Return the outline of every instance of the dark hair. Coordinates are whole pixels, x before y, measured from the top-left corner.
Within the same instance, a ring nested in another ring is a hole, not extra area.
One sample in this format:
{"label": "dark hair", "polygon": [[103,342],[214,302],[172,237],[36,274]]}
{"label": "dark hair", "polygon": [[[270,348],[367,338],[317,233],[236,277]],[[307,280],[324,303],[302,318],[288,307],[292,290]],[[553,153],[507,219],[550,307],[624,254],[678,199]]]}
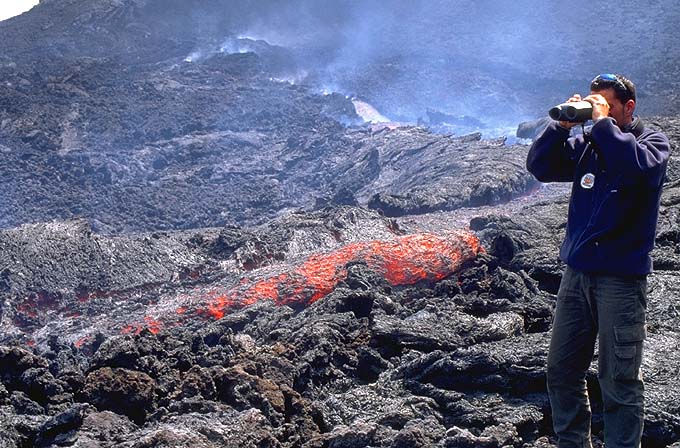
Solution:
{"label": "dark hair", "polygon": [[624,104],[631,99],[635,101],[636,99],[636,87],[632,81],[620,74],[603,74],[596,77],[591,81],[590,90],[596,92],[610,88],[614,90],[616,98]]}

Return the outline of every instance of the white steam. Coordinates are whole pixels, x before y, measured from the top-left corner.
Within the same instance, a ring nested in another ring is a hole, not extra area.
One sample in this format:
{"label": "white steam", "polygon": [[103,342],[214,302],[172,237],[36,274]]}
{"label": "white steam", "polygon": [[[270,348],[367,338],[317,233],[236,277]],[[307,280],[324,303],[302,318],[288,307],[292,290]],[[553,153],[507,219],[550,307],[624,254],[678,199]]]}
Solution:
{"label": "white steam", "polygon": [[264,40],[247,37],[227,37],[218,48],[205,48],[193,51],[183,60],[187,63],[196,62],[212,57],[218,54],[228,55],[235,54],[258,53],[258,48],[267,48],[270,44]]}
{"label": "white steam", "polygon": [[255,44],[256,39],[252,39],[247,37],[240,37],[238,38],[227,38],[222,44],[219,49],[219,53],[232,54],[240,54],[252,52],[256,52]]}
{"label": "white steam", "polygon": [[356,112],[358,116],[362,118],[365,122],[370,123],[387,123],[393,121],[381,114],[377,109],[367,102],[356,99],[352,99],[353,104]]}

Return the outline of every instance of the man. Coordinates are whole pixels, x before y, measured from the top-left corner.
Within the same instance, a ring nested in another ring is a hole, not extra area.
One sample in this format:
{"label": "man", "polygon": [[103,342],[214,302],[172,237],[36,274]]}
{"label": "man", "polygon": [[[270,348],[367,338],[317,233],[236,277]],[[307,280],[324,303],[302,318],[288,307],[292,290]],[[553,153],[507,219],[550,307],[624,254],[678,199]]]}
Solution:
{"label": "man", "polygon": [[[552,122],[531,146],[527,159],[527,168],[540,182],[573,182],[565,237],[560,250],[560,257],[567,265],[559,288],[548,358],[547,383],[558,447],[591,447],[590,434],[591,412],[587,393],[585,376],[593,357],[595,341],[599,336],[598,377],[602,392],[606,448],[640,447],[644,417],[643,384],[640,372],[643,342],[645,337],[646,277],[652,270],[650,252],[653,248],[661,192],[669,154],[669,143],[665,134],[645,128],[639,117],[633,116],[636,104],[635,85],[619,74],[603,74],[591,81],[591,94],[582,99],[591,103],[593,125],[590,132],[570,138],[571,122]],[[569,101],[582,101],[577,93]]]}

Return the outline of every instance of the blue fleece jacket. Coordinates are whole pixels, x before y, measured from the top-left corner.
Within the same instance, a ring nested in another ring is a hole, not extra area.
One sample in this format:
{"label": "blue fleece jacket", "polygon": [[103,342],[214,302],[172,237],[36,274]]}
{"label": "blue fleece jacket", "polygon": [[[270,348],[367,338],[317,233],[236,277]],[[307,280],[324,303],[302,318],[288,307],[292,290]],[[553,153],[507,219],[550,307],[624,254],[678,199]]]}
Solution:
{"label": "blue fleece jacket", "polygon": [[613,118],[604,118],[595,122],[588,136],[569,137],[569,131],[553,121],[531,146],[527,159],[527,168],[540,182],[573,182],[565,237],[560,250],[560,258],[572,268],[583,272],[616,275],[643,275],[652,272],[652,262],[650,253],[653,248],[661,193],[670,150],[668,139],[663,133],[645,128],[638,117],[624,130],[620,129]]}

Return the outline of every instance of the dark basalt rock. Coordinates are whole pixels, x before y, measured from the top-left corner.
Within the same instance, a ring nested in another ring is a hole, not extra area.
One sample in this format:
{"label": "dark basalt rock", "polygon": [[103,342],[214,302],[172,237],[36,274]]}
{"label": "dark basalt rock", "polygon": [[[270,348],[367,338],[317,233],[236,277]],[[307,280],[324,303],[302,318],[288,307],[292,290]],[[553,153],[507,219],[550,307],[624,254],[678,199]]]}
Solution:
{"label": "dark basalt rock", "polygon": [[[550,298],[528,274],[506,268],[490,252],[444,282],[414,287],[389,288],[363,264],[352,265],[352,275],[327,298],[297,312],[264,301],[202,328],[199,339],[183,329],[116,337],[101,344],[89,362],[89,372],[84,380],[61,365],[55,380],[95,407],[74,404],[55,414],[19,405],[18,388],[51,397],[58,389],[30,389],[53,362],[17,348],[3,348],[4,357],[12,356],[21,372],[3,367],[2,383],[22,411],[41,419],[25,436],[41,444],[102,439],[119,446],[152,446],[169,442],[181,446],[235,446],[234,442],[264,446],[354,446],[358,444],[382,446],[549,446],[543,437],[549,429],[549,407],[545,393],[544,372],[548,339],[547,322],[533,328],[529,322],[550,321]],[[673,310],[655,303],[667,295],[657,288],[670,284],[660,273],[651,282],[650,313],[649,361],[645,365],[649,397],[646,441],[672,441],[678,425],[672,417],[676,400],[663,389],[675,370],[673,363],[650,364],[651,360],[671,359]],[[521,240],[522,214],[510,220],[488,219],[480,235],[493,236],[491,223],[502,223]],[[13,425],[6,432],[8,440],[20,440],[22,432]],[[545,311],[537,312],[534,305],[545,299]],[[588,382],[595,385],[595,372],[591,371]],[[518,256],[529,250],[518,244]],[[126,417],[140,424],[134,427]]]}
{"label": "dark basalt rock", "polygon": [[[8,445],[78,443],[103,439],[113,447],[173,443],[179,446],[233,446],[231,440],[266,446],[344,446],[357,443],[376,446],[505,446],[550,446],[550,410],[545,390],[545,363],[554,298],[552,284],[539,274],[547,272],[559,279],[558,245],[564,226],[566,201],[538,202],[509,216],[488,214],[474,219],[471,224],[488,249],[445,280],[393,287],[365,263],[350,264],[347,276],[331,294],[305,308],[295,309],[265,301],[237,310],[214,322],[186,322],[186,326],[113,336],[103,334],[90,355],[57,337],[40,341],[33,350],[0,345],[0,409],[4,416],[4,437]],[[246,254],[265,270],[326,244],[330,248],[360,239],[363,232],[373,238],[409,230],[366,209],[342,208],[294,215],[260,228],[222,231],[201,231],[163,235],[185,250],[224,262]],[[679,430],[677,398],[670,387],[680,362],[675,355],[678,324],[676,271],[664,270],[650,277],[647,353],[643,367],[646,383],[647,408],[645,446],[666,446],[676,441]],[[676,185],[669,184],[663,196],[658,249],[670,254],[676,242]],[[595,437],[601,428],[595,364],[587,375],[595,417]],[[117,247],[135,247],[145,236],[117,237]],[[209,284],[222,278],[213,274],[190,280]],[[213,249],[232,234],[229,252]],[[53,248],[54,242],[35,252],[37,261]],[[122,269],[110,279],[115,283],[130,271]],[[45,286],[65,281],[45,277]],[[170,283],[166,288],[184,287],[182,282]],[[549,258],[553,270],[544,268]]]}
{"label": "dark basalt rock", "polygon": [[[37,392],[35,398],[45,403],[47,389],[52,390],[57,390],[47,387],[40,387],[41,381],[35,379],[41,374],[46,375],[50,374],[46,370],[49,364],[45,359],[37,356],[23,348],[0,346],[0,365],[3,366],[0,372],[0,378],[3,385],[11,390],[17,390],[23,392]],[[48,379],[47,384],[51,383]]]}
{"label": "dark basalt rock", "polygon": [[[382,133],[381,147],[385,149],[380,152],[380,172],[376,174],[376,184],[380,185],[379,192],[371,196],[367,203],[370,208],[381,209],[387,216],[398,216],[431,212],[437,210],[453,210],[461,207],[503,203],[528,191],[536,185],[535,179],[528,175],[524,167],[526,155],[525,148],[504,146],[475,139],[430,137],[415,147],[407,144],[419,134],[406,133],[402,130]],[[365,187],[358,194],[359,199],[371,191]],[[435,167],[432,171],[427,167],[431,165]],[[416,170],[408,168],[418,166]]]}
{"label": "dark basalt rock", "polygon": [[35,446],[40,447],[67,445],[71,444],[77,440],[76,432],[81,426],[86,415],[95,411],[92,406],[85,404],[79,403],[63,412],[56,415],[47,421],[40,427],[38,436],[36,437]]}
{"label": "dark basalt rock", "polygon": [[520,123],[517,128],[516,135],[519,138],[535,140],[543,131],[552,120],[548,116],[535,120]]}
{"label": "dark basalt rock", "polygon": [[[314,86],[275,81],[280,77],[300,70],[287,50],[249,39],[249,53],[206,52],[206,57],[187,62],[188,46],[208,45],[198,26],[169,28],[181,15],[172,19],[167,6],[156,2],[101,2],[90,3],[79,12],[76,2],[65,4],[45,2],[26,15],[0,24],[0,31],[8,41],[7,63],[0,64],[0,74],[8,81],[0,85],[2,121],[0,173],[6,181],[0,191],[4,198],[0,226],[5,228],[30,223],[86,217],[96,232],[109,233],[260,224],[288,210],[342,204],[369,205],[393,216],[504,202],[527,192],[537,184],[523,168],[526,147],[505,147],[502,141],[482,141],[479,134],[454,139],[413,127],[375,131],[369,127],[344,127],[358,120],[351,100],[342,95],[318,95]],[[25,41],[13,38],[40,24],[45,28],[29,38],[41,56],[24,48]],[[53,18],[72,17],[70,30]],[[225,26],[235,25],[234,18],[221,12]],[[219,10],[228,6],[217,3],[200,7]],[[176,3],[174,12],[194,8]],[[169,32],[186,33],[186,40],[179,39]]]}
{"label": "dark basalt rock", "polygon": [[45,415],[45,410],[40,404],[35,401],[30,399],[26,393],[19,391],[15,391],[11,394],[9,399],[10,403],[18,414],[33,415]]}
{"label": "dark basalt rock", "polygon": [[[298,69],[291,51],[248,38],[249,53],[227,54],[213,51],[187,62],[186,56],[197,49],[216,47],[202,27],[178,27],[178,13],[200,23],[189,1],[95,0],[85,9],[81,0],[45,0],[31,13],[0,24],[7,48],[0,61],[0,176],[0,261],[0,446],[205,447],[554,447],[550,409],[545,387],[545,364],[555,296],[564,267],[557,254],[564,232],[568,202],[565,190],[551,190],[537,184],[523,167],[528,147],[481,139],[480,133],[451,137],[408,125],[357,126],[353,103],[343,95],[318,95],[314,87],[275,80]],[[669,166],[654,253],[657,271],[649,278],[648,329],[643,367],[646,384],[645,448],[679,445],[680,429],[677,387],[680,291],[680,171],[674,157]],[[445,276],[425,276],[417,283],[395,284],[366,257],[330,267],[341,278],[317,299],[295,304],[271,299],[287,287],[273,281],[285,275],[303,277],[296,269],[309,257],[372,242],[393,241],[420,231],[438,235],[467,222],[485,250]],[[259,280],[271,281],[254,300],[205,312],[205,298],[229,300],[232,293]],[[594,363],[586,375],[594,413],[594,446],[602,446],[602,409]],[[675,117],[650,117],[646,123],[666,131],[675,148],[680,141],[680,123]],[[640,85],[672,102],[674,84],[647,80]],[[679,80],[671,57],[657,71],[662,80]],[[371,90],[377,78],[372,64],[357,91]],[[241,15],[216,14],[214,20],[232,26]],[[430,121],[455,121],[455,116],[444,111]],[[464,85],[498,82],[481,75]],[[206,9],[224,11],[220,2],[206,2]],[[395,74],[410,69],[393,64]],[[398,86],[414,82],[411,73]]]}
{"label": "dark basalt rock", "polygon": [[144,373],[121,368],[113,368],[104,367],[91,372],[87,377],[81,393],[84,400],[91,403],[100,410],[109,410],[127,416],[137,423],[143,423],[148,413],[154,409],[154,401],[155,381]]}
{"label": "dark basalt rock", "polygon": [[[265,301],[225,316],[219,321],[180,328],[118,336],[99,342],[93,357],[54,356],[65,351],[58,341],[47,343],[36,353],[15,347],[3,347],[0,372],[6,405],[23,418],[35,418],[33,428],[7,427],[8,440],[67,441],[107,437],[122,446],[133,438],[152,443],[201,444],[218,447],[238,429],[245,444],[258,440],[266,446],[342,446],[353,443],[456,446],[460,444],[548,446],[542,437],[549,434],[549,407],[545,393],[544,370],[553,298],[536,274],[550,252],[555,259],[565,202],[541,202],[510,217],[487,215],[471,222],[489,250],[445,281],[402,287],[391,286],[362,262],[349,266],[349,276],[327,298],[297,311]],[[664,271],[650,278],[649,329],[645,370],[648,405],[645,439],[652,447],[673,442],[679,426],[674,418],[677,399],[667,387],[676,370],[674,351],[678,316],[673,305],[676,277],[674,271]],[[271,225],[269,247],[279,247],[284,260],[296,252],[286,252],[284,241],[323,241],[319,228],[331,235],[355,235],[357,226],[383,233],[370,211],[345,209],[298,216],[283,222],[284,232]],[[662,208],[663,241],[674,244],[673,204]],[[216,238],[193,232],[193,249],[209,253]],[[233,247],[232,257],[258,232],[249,228]],[[207,432],[207,421],[229,415],[232,423]],[[264,244],[247,249],[252,255],[272,253]],[[68,393],[104,412],[74,405]],[[195,423],[202,429],[190,436],[181,429]],[[587,380],[597,394],[594,365]],[[105,418],[113,427],[91,426]],[[126,417],[111,420],[110,409]],[[601,403],[592,395],[596,417]],[[673,197],[675,187],[669,187],[663,198]],[[127,417],[140,425],[131,427]]]}

